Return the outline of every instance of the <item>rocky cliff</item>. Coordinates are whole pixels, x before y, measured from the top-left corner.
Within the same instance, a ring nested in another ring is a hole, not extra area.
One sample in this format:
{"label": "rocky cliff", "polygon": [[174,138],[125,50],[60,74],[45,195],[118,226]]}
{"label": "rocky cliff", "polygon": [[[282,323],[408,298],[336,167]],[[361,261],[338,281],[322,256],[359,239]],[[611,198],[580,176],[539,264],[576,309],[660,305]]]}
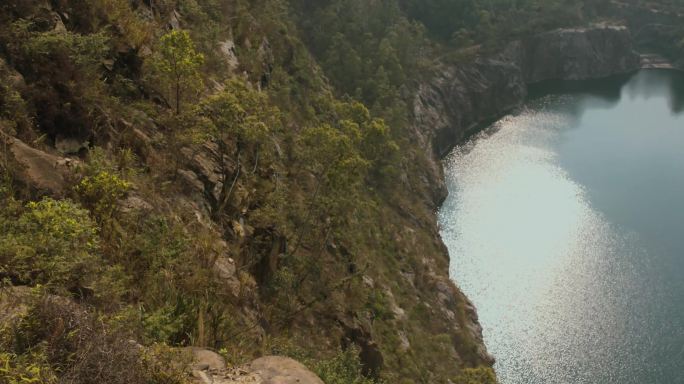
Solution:
{"label": "rocky cliff", "polygon": [[533,36],[523,41],[513,42],[496,55],[479,59],[465,65],[441,66],[429,81],[421,85],[414,102],[415,134],[432,161],[426,171],[434,203],[439,204],[445,197],[447,192],[443,180],[441,165],[439,161],[453,146],[461,142],[483,124],[520,105],[527,96],[527,85],[549,80],[584,80],[631,72],[640,68],[640,59],[633,46],[630,30],[623,26],[600,25],[586,28],[560,29]]}
{"label": "rocky cliff", "polygon": [[[430,160],[424,170],[432,203],[438,206],[447,195],[440,159],[454,146],[458,144],[485,124],[520,105],[526,98],[528,85],[548,80],[580,80],[603,77],[638,70],[640,63],[639,56],[634,50],[629,30],[625,27],[605,26],[596,26],[583,29],[561,29],[534,36],[524,41],[516,41],[494,56],[478,59],[461,66],[442,66],[436,71],[430,81],[421,85],[414,101],[414,135]],[[470,318],[473,338],[480,342],[479,351],[486,351],[475,315]]]}
{"label": "rocky cliff", "polygon": [[[451,383],[467,369],[479,369],[489,376],[492,360],[485,348],[475,308],[448,277],[448,253],[441,241],[432,209],[446,196],[439,157],[483,123],[522,103],[529,83],[550,78],[588,78],[631,70],[636,61],[626,29],[613,27],[555,31],[509,45],[498,55],[471,60],[460,66],[443,65],[417,91],[413,137],[402,137],[401,149],[410,153],[386,186],[373,178],[357,180],[347,164],[359,163],[326,156],[325,150],[308,157],[321,144],[355,142],[361,127],[378,147],[345,145],[343,154],[373,160],[379,175],[387,173],[374,154],[394,148],[381,124],[361,105],[336,98],[315,59],[296,37],[300,33],[260,2],[245,2],[246,7],[219,11],[211,7],[174,8],[169,2],[106,0],[75,2],[13,0],[0,5],[0,201],[12,209],[0,210],[0,227],[12,229],[0,234],[0,279],[25,288],[54,282],[51,292],[81,306],[54,306],[37,299],[20,324],[35,327],[37,345],[47,343],[52,350],[86,351],[77,364],[45,352],[46,371],[87,377],[96,372],[101,382],[133,384],[150,381],[165,369],[144,366],[129,340],[151,348],[157,343],[219,349],[239,366],[259,355],[282,354],[301,358],[320,375],[351,371],[390,382]],[[160,51],[167,36],[185,37],[184,30],[207,60],[202,72],[204,86],[181,116],[169,106],[167,84],[158,84]],[[64,270],[52,277],[37,273],[47,264],[27,264],[26,249],[39,248],[46,237],[55,254],[62,255]],[[72,232],[93,234],[78,249],[60,228],[48,233],[39,225],[45,216],[76,227]],[[326,169],[340,169],[348,182],[336,183],[319,192]],[[90,332],[101,313],[110,318],[115,332]],[[19,378],[36,356],[11,359]],[[268,127],[264,137],[239,137],[256,127]],[[197,372],[200,379],[213,372],[220,381],[233,371]],[[218,113],[235,109],[239,118]],[[0,349],[12,338],[0,336]],[[119,373],[125,363],[127,377]]]}

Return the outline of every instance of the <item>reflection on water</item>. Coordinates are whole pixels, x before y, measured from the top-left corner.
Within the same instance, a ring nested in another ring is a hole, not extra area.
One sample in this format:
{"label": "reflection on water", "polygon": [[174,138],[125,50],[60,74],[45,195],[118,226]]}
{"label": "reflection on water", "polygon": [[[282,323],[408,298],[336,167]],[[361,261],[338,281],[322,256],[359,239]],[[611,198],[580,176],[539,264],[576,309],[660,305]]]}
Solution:
{"label": "reflection on water", "polygon": [[[651,71],[641,73],[605,92],[577,92],[537,98],[520,114],[503,119],[469,143],[456,149],[445,162],[450,195],[440,212],[441,233],[452,255],[451,275],[477,305],[489,349],[498,360],[496,367],[503,384],[535,383],[654,384],[684,383],[684,287],[681,276],[684,271],[684,201],[684,120],[680,120],[677,97],[684,81],[674,73]],[[604,96],[613,93],[620,95],[612,99]]]}

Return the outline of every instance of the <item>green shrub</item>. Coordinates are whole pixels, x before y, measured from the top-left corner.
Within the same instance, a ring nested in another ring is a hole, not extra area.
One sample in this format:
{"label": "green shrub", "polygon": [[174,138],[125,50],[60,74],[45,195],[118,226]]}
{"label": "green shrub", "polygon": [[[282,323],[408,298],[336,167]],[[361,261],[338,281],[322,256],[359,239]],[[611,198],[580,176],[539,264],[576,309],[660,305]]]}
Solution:
{"label": "green shrub", "polygon": [[11,31],[23,54],[35,60],[46,62],[57,57],[68,58],[75,64],[82,67],[92,66],[99,64],[109,51],[110,37],[105,33],[101,33],[85,35],[64,31],[56,31],[40,32],[38,26],[32,21],[20,19],[11,24]]}
{"label": "green shrub", "polygon": [[34,353],[27,356],[17,356],[16,354],[0,352],[0,384],[49,384],[56,383],[57,380],[52,370],[45,362],[45,355],[38,353]]}
{"label": "green shrub", "polygon": [[123,198],[133,185],[128,179],[137,173],[134,167],[136,159],[134,154],[129,150],[120,150],[112,161],[101,147],[96,147],[90,151],[87,162],[82,170],[85,176],[75,185],[74,189],[81,203],[92,212],[94,216],[101,224],[111,219],[116,210],[118,201]]}
{"label": "green shrub", "polygon": [[147,313],[143,312],[143,326],[146,338],[150,341],[155,342],[174,343],[183,338],[187,330],[187,324],[190,320],[189,315],[177,306],[166,305],[154,311]]}
{"label": "green shrub", "polygon": [[87,207],[91,209],[97,218],[102,221],[112,217],[117,205],[118,201],[125,196],[126,192],[130,189],[131,183],[124,180],[115,174],[106,171],[102,171],[93,176],[87,176],[81,180],[75,189],[81,198],[81,200]]}
{"label": "green shrub", "polygon": [[364,376],[363,377],[361,364],[358,355],[358,348],[348,348],[329,359],[320,361],[315,364],[314,370],[326,384],[374,384],[378,382]]}
{"label": "green shrub", "polygon": [[384,292],[377,290],[372,290],[368,295],[366,306],[368,310],[372,315],[376,319],[386,320],[390,320],[394,318],[394,314],[389,307],[390,304],[386,295]]}
{"label": "green shrub", "polygon": [[0,274],[24,284],[43,284],[70,289],[77,289],[85,286],[98,268],[99,262],[98,229],[86,210],[69,200],[56,200],[49,198],[36,202],[30,202],[15,216],[10,212],[0,212],[0,226],[3,230],[0,236]]}
{"label": "green shrub", "polygon": [[[91,0],[93,15],[102,19],[104,23],[115,26],[117,31],[124,37],[125,41],[133,47],[138,48],[147,43],[152,33],[151,24],[145,21],[142,17],[132,10],[130,1],[124,0]],[[95,20],[94,16],[91,20]]]}
{"label": "green shrub", "polygon": [[454,384],[497,384],[496,376],[492,368],[486,367],[478,367],[476,368],[468,368],[464,369],[462,373],[454,379]]}

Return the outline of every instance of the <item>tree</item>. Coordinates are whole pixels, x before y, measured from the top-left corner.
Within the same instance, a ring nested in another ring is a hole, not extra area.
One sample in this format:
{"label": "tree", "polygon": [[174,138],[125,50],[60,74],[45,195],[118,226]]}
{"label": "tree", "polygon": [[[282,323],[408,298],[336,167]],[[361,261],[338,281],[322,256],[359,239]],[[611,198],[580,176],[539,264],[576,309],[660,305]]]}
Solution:
{"label": "tree", "polygon": [[340,121],[340,128],[338,129],[328,124],[321,125],[304,129],[299,138],[299,156],[305,170],[311,173],[316,180],[312,197],[310,198],[308,216],[300,230],[304,230],[310,224],[324,223],[327,231],[348,221],[353,214],[359,202],[359,191],[370,164],[360,154],[357,146],[362,134],[357,124],[348,120]]}
{"label": "tree", "polygon": [[222,214],[228,203],[238,179],[243,172],[243,153],[247,158],[252,157],[252,164],[246,172],[254,174],[259,166],[260,148],[269,136],[271,128],[278,126],[280,117],[278,109],[270,106],[267,95],[254,89],[242,80],[232,79],[225,83],[225,89],[204,99],[198,106],[198,115],[206,120],[218,145],[222,156],[233,156],[237,162],[235,169],[228,170],[225,166],[222,170],[223,178],[223,187],[217,205],[216,214]]}
{"label": "tree", "polygon": [[161,79],[164,85],[167,89],[167,100],[172,99],[174,102],[177,116],[181,113],[182,98],[188,97],[187,93],[196,92],[202,88],[203,82],[200,73],[200,68],[204,62],[204,55],[200,53],[196,52],[194,44],[187,31],[178,30],[174,30],[162,36],[158,52],[152,57],[152,68]]}

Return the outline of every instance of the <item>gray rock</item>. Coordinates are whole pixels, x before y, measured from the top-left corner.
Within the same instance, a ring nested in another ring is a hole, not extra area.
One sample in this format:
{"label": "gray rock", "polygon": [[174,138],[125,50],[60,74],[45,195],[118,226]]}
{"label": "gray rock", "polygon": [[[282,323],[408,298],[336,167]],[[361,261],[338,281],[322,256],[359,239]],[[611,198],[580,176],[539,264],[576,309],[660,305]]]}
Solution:
{"label": "gray rock", "polygon": [[204,384],[214,384],[214,380],[212,375],[204,370],[193,370],[192,373],[192,377],[196,379],[201,383]]}
{"label": "gray rock", "polygon": [[179,13],[175,10],[174,9],[169,18],[168,24],[172,30],[179,30],[180,28],[180,20],[181,18]]}
{"label": "gray rock", "polygon": [[121,211],[125,213],[140,212],[148,212],[154,209],[152,205],[143,199],[139,197],[135,196],[129,196],[124,200],[119,203]]}
{"label": "gray rock", "polygon": [[241,289],[241,284],[239,279],[237,275],[237,270],[235,262],[233,259],[224,255],[220,255],[216,260],[213,266],[213,270],[217,273],[218,277],[223,280],[223,281],[229,289],[232,294],[237,297],[239,296]]}
{"label": "gray rock", "polygon": [[236,70],[239,66],[239,62],[236,51],[235,44],[233,40],[228,40],[219,43],[219,49],[223,56],[229,69],[232,71]]}
{"label": "gray rock", "polygon": [[656,54],[643,54],[640,58],[640,67],[643,69],[675,69],[674,65],[671,61],[664,57],[660,55]]}
{"label": "gray rock", "polygon": [[403,331],[399,331],[398,334],[398,338],[399,336],[400,343],[399,347],[402,352],[404,352],[410,349],[411,345],[405,332]]}
{"label": "gray rock", "polygon": [[21,169],[16,170],[14,174],[17,180],[31,187],[41,191],[46,191],[54,195],[62,195],[66,188],[65,176],[69,171],[71,162],[64,158],[53,155],[36,149],[29,146],[20,140],[5,134],[0,131],[0,145],[7,146],[9,154]]}
{"label": "gray rock", "polygon": [[54,12],[50,15],[52,16],[52,20],[54,24],[54,31],[57,32],[67,32],[67,30],[59,14],[55,12]]}
{"label": "gray rock", "polygon": [[213,370],[221,370],[226,368],[226,363],[224,358],[218,354],[212,351],[206,349],[195,347],[189,347],[185,349],[192,353],[193,362],[192,365],[193,370],[201,371],[210,369]]}
{"label": "gray rock", "polygon": [[278,356],[267,356],[255,360],[250,364],[250,368],[260,376],[262,384],[324,384],[321,379],[302,364],[292,359]]}

